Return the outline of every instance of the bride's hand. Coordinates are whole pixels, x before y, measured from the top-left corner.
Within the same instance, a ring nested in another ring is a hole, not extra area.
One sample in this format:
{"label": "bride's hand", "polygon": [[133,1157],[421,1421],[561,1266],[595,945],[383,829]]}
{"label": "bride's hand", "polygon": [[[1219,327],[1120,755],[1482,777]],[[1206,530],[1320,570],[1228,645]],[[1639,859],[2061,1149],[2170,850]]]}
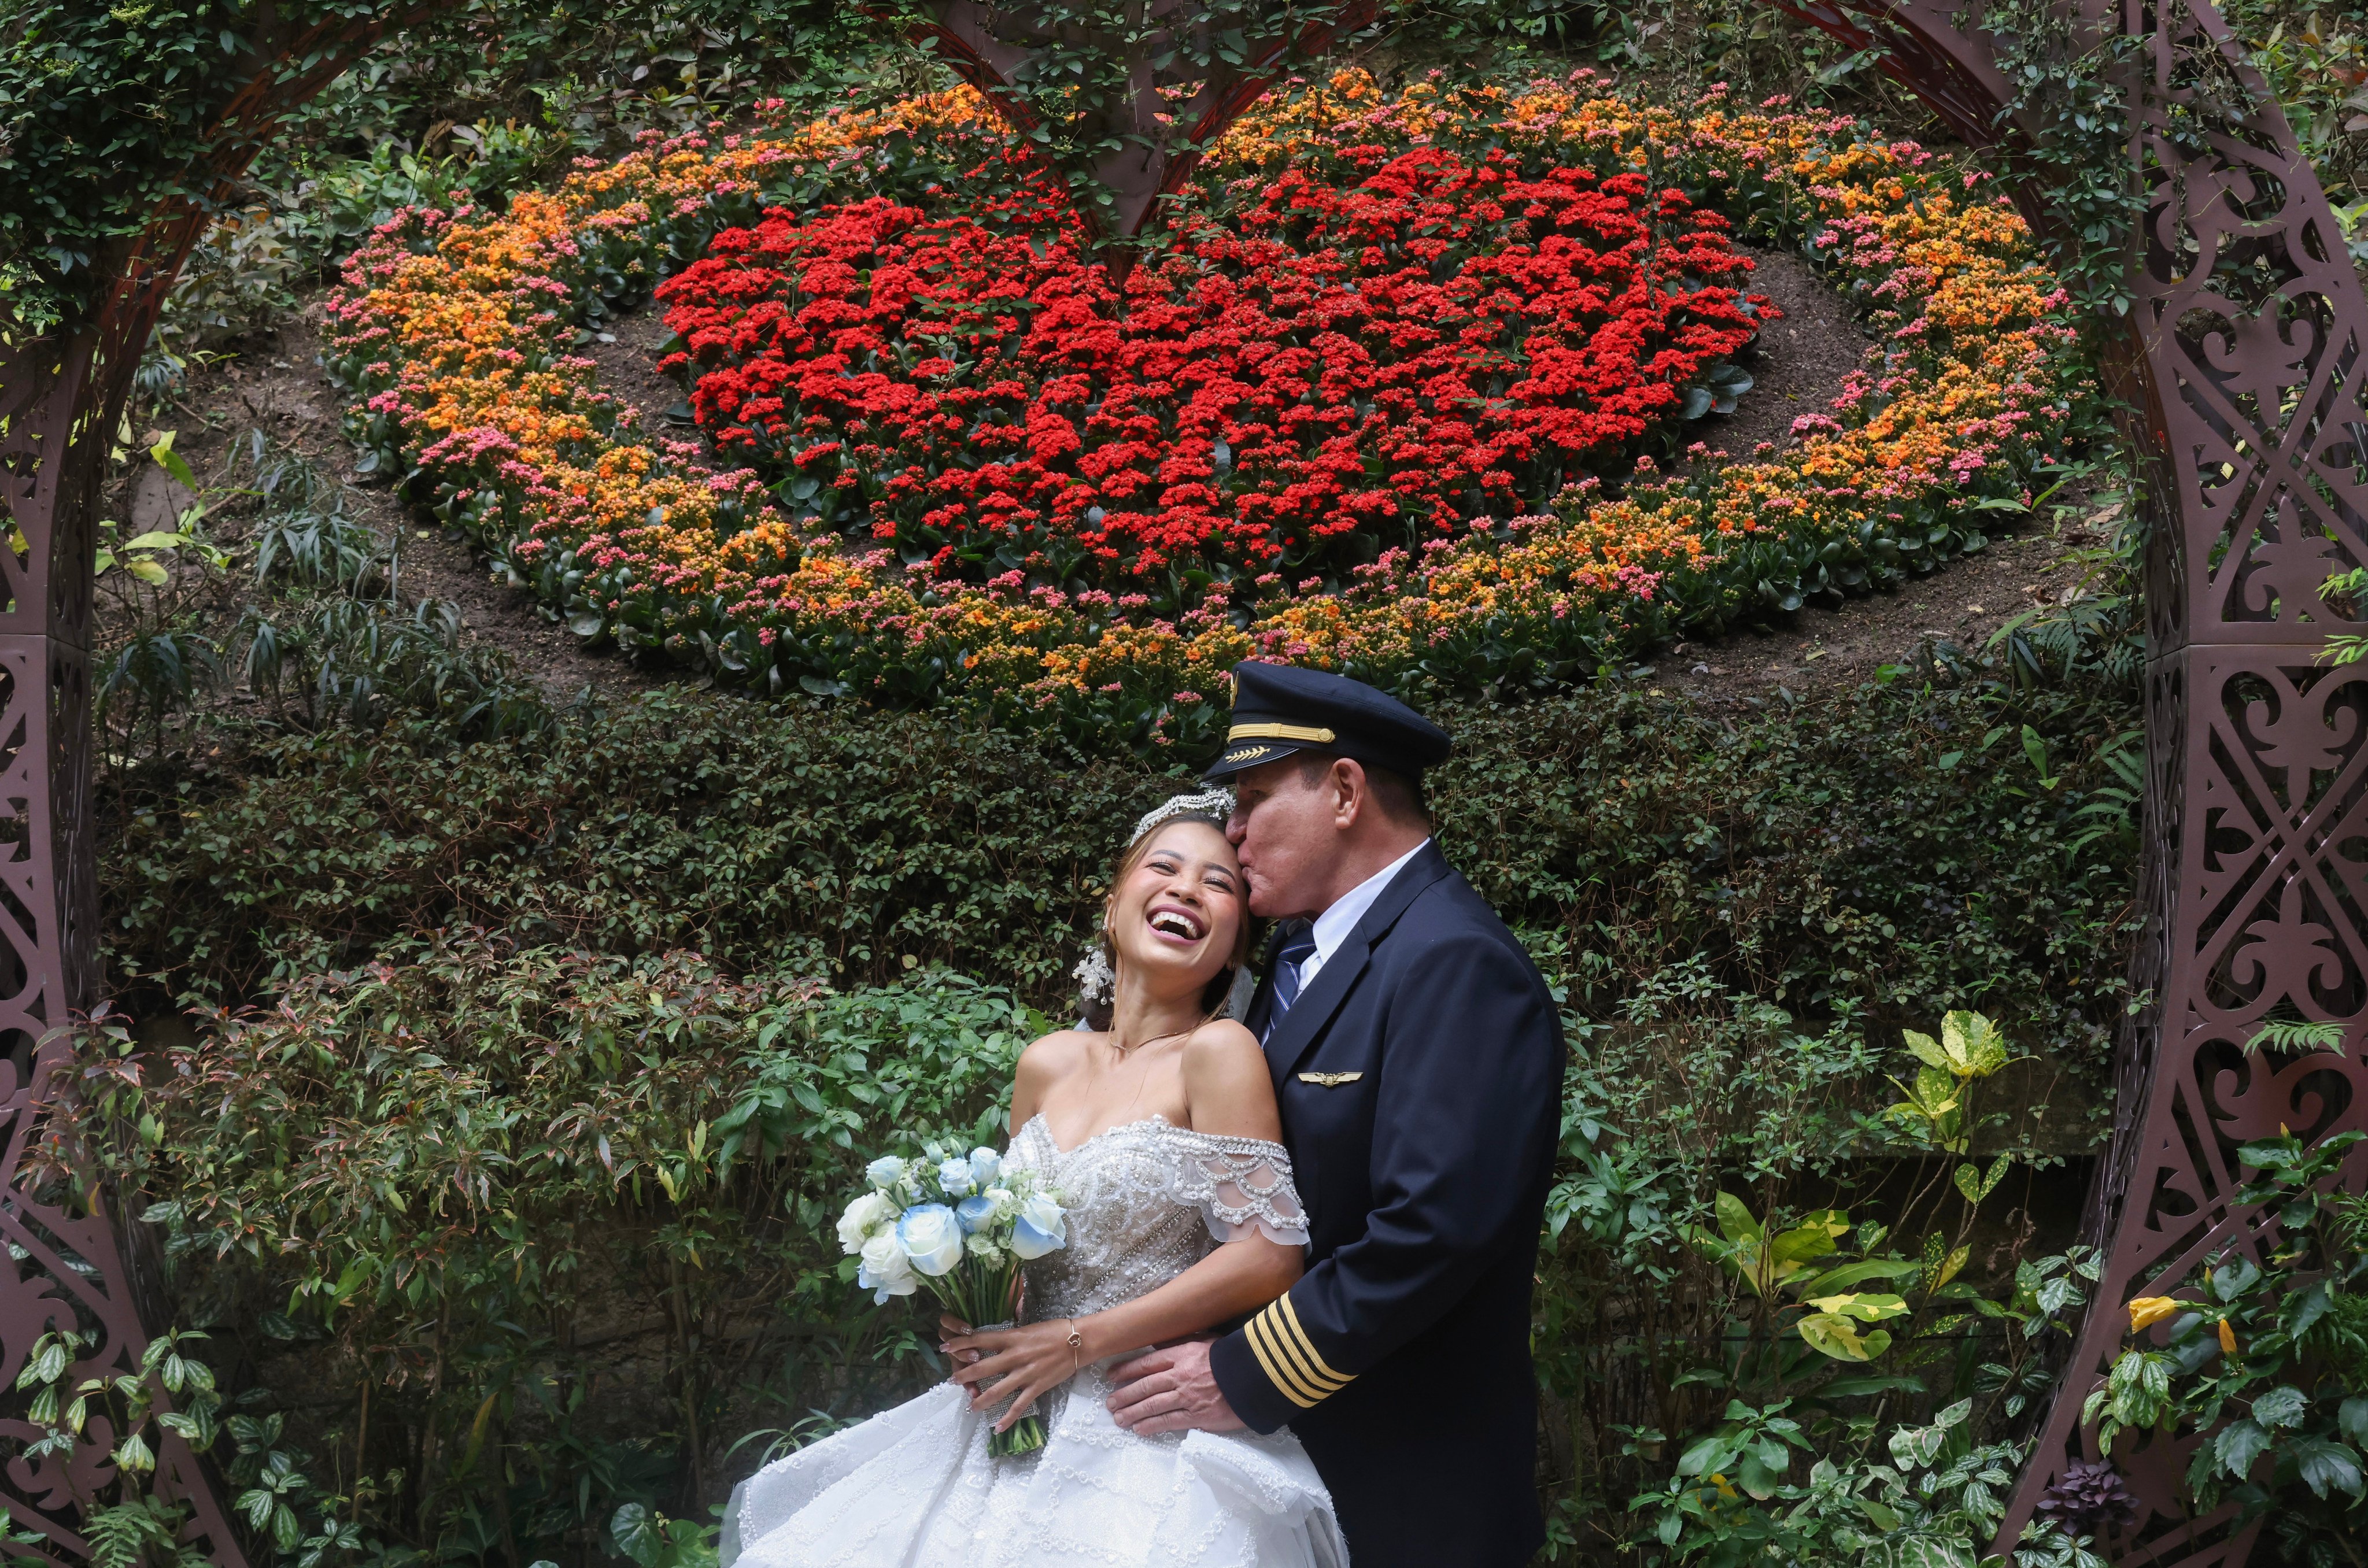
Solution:
{"label": "bride's hand", "polygon": [[1010,1328],[951,1335],[942,1346],[957,1366],[951,1380],[970,1389],[971,1409],[982,1412],[1009,1396],[1013,1403],[995,1426],[997,1432],[1008,1430],[1044,1394],[1066,1382],[1093,1353],[1070,1345],[1071,1321],[1058,1320]]}

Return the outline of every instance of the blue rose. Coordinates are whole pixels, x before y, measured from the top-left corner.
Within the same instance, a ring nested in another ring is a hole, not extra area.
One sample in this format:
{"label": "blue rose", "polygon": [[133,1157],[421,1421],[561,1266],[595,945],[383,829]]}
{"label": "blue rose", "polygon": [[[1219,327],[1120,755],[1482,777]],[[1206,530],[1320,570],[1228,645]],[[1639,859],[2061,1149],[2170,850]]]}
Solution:
{"label": "blue rose", "polygon": [[1037,1193],[1027,1198],[1016,1221],[1010,1250],[1023,1259],[1032,1259],[1065,1246],[1065,1210],[1048,1194]]}
{"label": "blue rose", "polygon": [[955,1213],[964,1233],[976,1233],[993,1222],[997,1206],[994,1199],[982,1194],[964,1199],[955,1206]]}

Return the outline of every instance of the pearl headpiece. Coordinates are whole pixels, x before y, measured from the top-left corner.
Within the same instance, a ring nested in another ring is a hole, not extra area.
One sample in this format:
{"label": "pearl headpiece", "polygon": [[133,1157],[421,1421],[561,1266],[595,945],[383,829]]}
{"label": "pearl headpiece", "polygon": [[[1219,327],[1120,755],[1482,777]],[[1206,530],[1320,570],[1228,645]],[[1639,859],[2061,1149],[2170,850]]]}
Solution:
{"label": "pearl headpiece", "polygon": [[[1130,848],[1164,823],[1184,816],[1206,816],[1222,820],[1230,815],[1236,802],[1230,788],[1219,788],[1174,796],[1144,814],[1137,822],[1128,841]],[[1099,939],[1095,940],[1072,972],[1079,983],[1080,999],[1089,1013],[1096,1006],[1109,1003],[1114,996],[1115,976]]]}
{"label": "pearl headpiece", "polygon": [[1141,817],[1136,824],[1129,841],[1130,848],[1160,824],[1178,816],[1195,815],[1214,817],[1222,821],[1232,813],[1235,803],[1234,792],[1228,788],[1221,788],[1174,796]]}

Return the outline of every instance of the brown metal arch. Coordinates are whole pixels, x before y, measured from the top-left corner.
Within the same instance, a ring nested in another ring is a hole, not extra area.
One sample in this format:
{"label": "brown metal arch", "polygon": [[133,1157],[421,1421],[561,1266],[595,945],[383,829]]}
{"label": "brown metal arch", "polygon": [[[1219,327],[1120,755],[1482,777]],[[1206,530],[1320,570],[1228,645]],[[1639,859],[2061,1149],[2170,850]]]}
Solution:
{"label": "brown metal arch", "polygon": [[[2332,211],[2290,128],[2207,0],[2079,0],[2090,27],[2146,40],[2129,150],[2147,194],[2129,335],[2106,369],[2149,478],[2146,924],[2133,979],[2146,1001],[2119,1046],[2119,1121],[2092,1193],[2087,1235],[2107,1251],[2104,1273],[2004,1527],[2009,1540],[2071,1460],[2096,1457],[2078,1408],[2122,1342],[2121,1301],[2174,1289],[2220,1246],[2268,1250],[2274,1223],[2233,1205],[2235,1144],[2288,1124],[2317,1137],[2368,1121],[2368,666],[2328,670],[2315,656],[2331,631],[2363,629],[2317,595],[2328,574],[2368,562],[2368,310]],[[0,325],[0,503],[24,542],[0,553],[0,838],[16,846],[0,865],[0,1106],[12,1170],[34,1119],[40,1043],[96,983],[88,670],[93,522],[107,448],[160,301],[210,215],[204,202],[181,202],[109,259],[110,289],[91,324],[65,339],[29,341]],[[105,1217],[75,1218],[12,1190],[0,1199],[0,1233],[22,1256],[0,1271],[0,1387],[13,1381],[32,1340],[53,1322],[104,1329],[93,1375],[134,1366],[144,1335]],[[1971,144],[1990,145],[2018,134],[1978,9],[1924,0],[1765,0],[1864,50]],[[360,25],[258,33],[199,183],[226,194],[277,125],[382,35],[457,1],[417,0]],[[2175,1500],[2186,1447],[2157,1441],[2122,1459],[2146,1515],[2110,1544],[2121,1563],[2236,1567],[2253,1542],[2225,1513],[2189,1521]],[[41,1553],[61,1564],[87,1558],[74,1512],[105,1471],[7,1460],[0,1506],[47,1538]],[[2342,1023],[2346,1054],[2247,1059],[2241,1046],[2272,1013]],[[237,1544],[186,1449],[164,1451],[165,1483],[196,1504],[192,1532],[228,1568],[241,1568]],[[949,2],[934,7],[967,73],[1008,71],[962,33],[982,8]],[[1254,74],[1209,96],[1213,109],[1247,106]],[[2354,1190],[2368,1187],[2368,1144],[2344,1173]],[[2051,219],[2034,192],[2016,193],[2035,225]],[[23,1422],[0,1419],[0,1440],[31,1436]],[[2203,131],[2173,140],[2172,111]],[[1170,170],[1131,176],[1156,192]]]}

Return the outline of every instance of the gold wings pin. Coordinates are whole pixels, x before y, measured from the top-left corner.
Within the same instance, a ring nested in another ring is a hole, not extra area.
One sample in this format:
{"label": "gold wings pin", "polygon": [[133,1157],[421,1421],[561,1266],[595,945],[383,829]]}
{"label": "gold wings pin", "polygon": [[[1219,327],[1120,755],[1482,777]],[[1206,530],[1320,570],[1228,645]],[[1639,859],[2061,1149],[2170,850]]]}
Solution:
{"label": "gold wings pin", "polygon": [[1359,1081],[1363,1075],[1361,1072],[1329,1073],[1318,1072],[1302,1072],[1296,1075],[1302,1082],[1324,1087],[1333,1087]]}

